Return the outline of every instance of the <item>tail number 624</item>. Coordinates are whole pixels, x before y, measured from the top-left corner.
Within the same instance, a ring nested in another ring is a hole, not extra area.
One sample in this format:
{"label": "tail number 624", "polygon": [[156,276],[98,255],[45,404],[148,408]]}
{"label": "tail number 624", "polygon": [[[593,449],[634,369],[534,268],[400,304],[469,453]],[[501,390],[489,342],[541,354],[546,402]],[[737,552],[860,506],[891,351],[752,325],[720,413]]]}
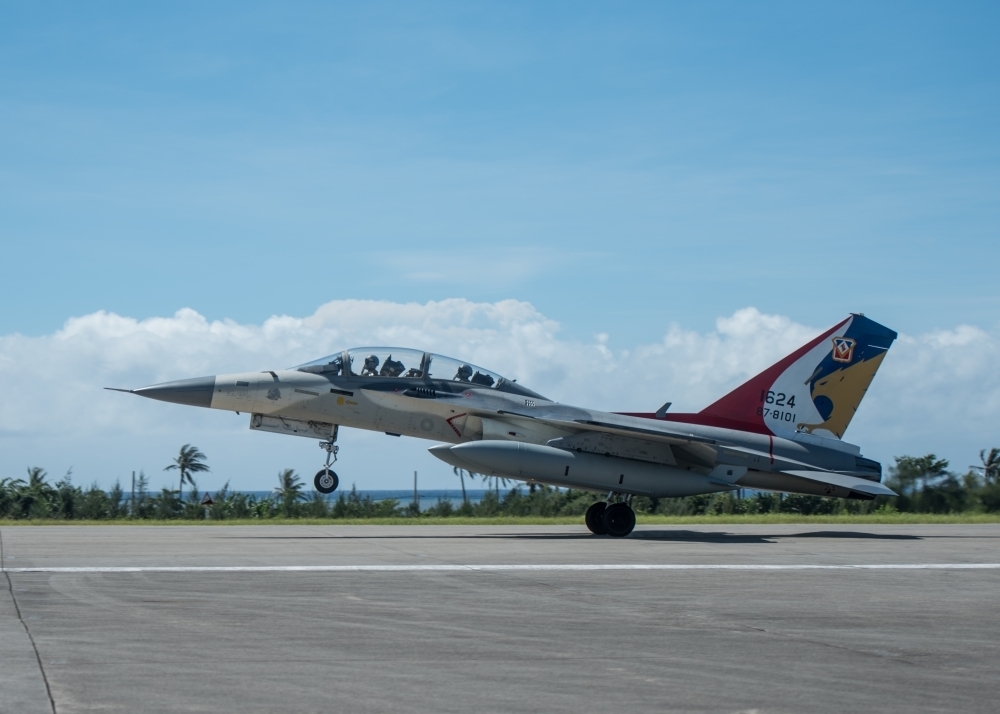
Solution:
{"label": "tail number 624", "polygon": [[788,407],[791,408],[795,407],[795,395],[786,396],[784,392],[776,392],[769,390],[761,390],[760,401],[765,404]]}

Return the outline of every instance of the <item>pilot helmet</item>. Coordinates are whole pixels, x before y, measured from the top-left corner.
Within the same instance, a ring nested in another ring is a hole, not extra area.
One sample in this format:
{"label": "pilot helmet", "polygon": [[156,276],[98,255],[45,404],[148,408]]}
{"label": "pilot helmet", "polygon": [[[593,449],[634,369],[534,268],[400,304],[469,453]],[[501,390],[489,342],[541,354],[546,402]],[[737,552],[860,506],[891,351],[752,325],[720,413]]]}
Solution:
{"label": "pilot helmet", "polygon": [[473,371],[471,367],[466,364],[462,364],[458,369],[455,379],[461,381],[468,381],[472,375]]}
{"label": "pilot helmet", "polygon": [[378,367],[380,360],[376,355],[370,355],[365,358],[364,367],[365,370],[373,370]]}

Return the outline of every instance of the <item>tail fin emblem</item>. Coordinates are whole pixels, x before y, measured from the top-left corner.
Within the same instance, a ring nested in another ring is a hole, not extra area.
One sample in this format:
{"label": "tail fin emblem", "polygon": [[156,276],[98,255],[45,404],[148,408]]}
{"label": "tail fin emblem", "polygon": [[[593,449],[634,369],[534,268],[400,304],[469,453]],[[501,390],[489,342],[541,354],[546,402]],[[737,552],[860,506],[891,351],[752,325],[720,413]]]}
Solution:
{"label": "tail fin emblem", "polygon": [[857,342],[854,339],[842,337],[835,337],[833,340],[833,346],[832,359],[837,362],[848,363],[852,362],[854,348]]}

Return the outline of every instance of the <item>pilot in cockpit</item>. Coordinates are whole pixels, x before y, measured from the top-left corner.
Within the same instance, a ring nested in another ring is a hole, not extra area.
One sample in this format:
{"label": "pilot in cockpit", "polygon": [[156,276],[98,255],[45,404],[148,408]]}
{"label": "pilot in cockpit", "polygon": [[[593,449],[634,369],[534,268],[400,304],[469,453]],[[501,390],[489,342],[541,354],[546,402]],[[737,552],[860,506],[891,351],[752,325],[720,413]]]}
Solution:
{"label": "pilot in cockpit", "polygon": [[393,360],[390,353],[379,372],[379,376],[384,377],[397,377],[402,374],[405,368],[402,362]]}
{"label": "pilot in cockpit", "polygon": [[376,355],[370,355],[365,358],[364,365],[360,376],[378,376],[378,368],[380,361]]}
{"label": "pilot in cockpit", "polygon": [[453,381],[469,382],[473,372],[472,368],[468,364],[464,364],[459,367]]}
{"label": "pilot in cockpit", "polygon": [[470,381],[475,384],[483,385],[488,387],[492,387],[495,381],[493,377],[487,374],[476,371]]}

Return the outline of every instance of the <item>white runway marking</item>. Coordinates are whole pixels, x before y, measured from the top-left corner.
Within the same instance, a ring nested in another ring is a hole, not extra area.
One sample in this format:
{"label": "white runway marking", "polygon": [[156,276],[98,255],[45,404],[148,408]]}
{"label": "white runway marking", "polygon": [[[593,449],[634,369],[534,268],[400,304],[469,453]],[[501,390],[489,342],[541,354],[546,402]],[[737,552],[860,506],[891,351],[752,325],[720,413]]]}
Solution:
{"label": "white runway marking", "polygon": [[235,566],[92,566],[70,567],[6,567],[0,572],[15,573],[159,573],[314,572],[431,572],[590,571],[775,571],[842,570],[985,570],[1000,569],[1000,563],[930,563],[878,564],[453,564],[405,565],[321,565]]}

